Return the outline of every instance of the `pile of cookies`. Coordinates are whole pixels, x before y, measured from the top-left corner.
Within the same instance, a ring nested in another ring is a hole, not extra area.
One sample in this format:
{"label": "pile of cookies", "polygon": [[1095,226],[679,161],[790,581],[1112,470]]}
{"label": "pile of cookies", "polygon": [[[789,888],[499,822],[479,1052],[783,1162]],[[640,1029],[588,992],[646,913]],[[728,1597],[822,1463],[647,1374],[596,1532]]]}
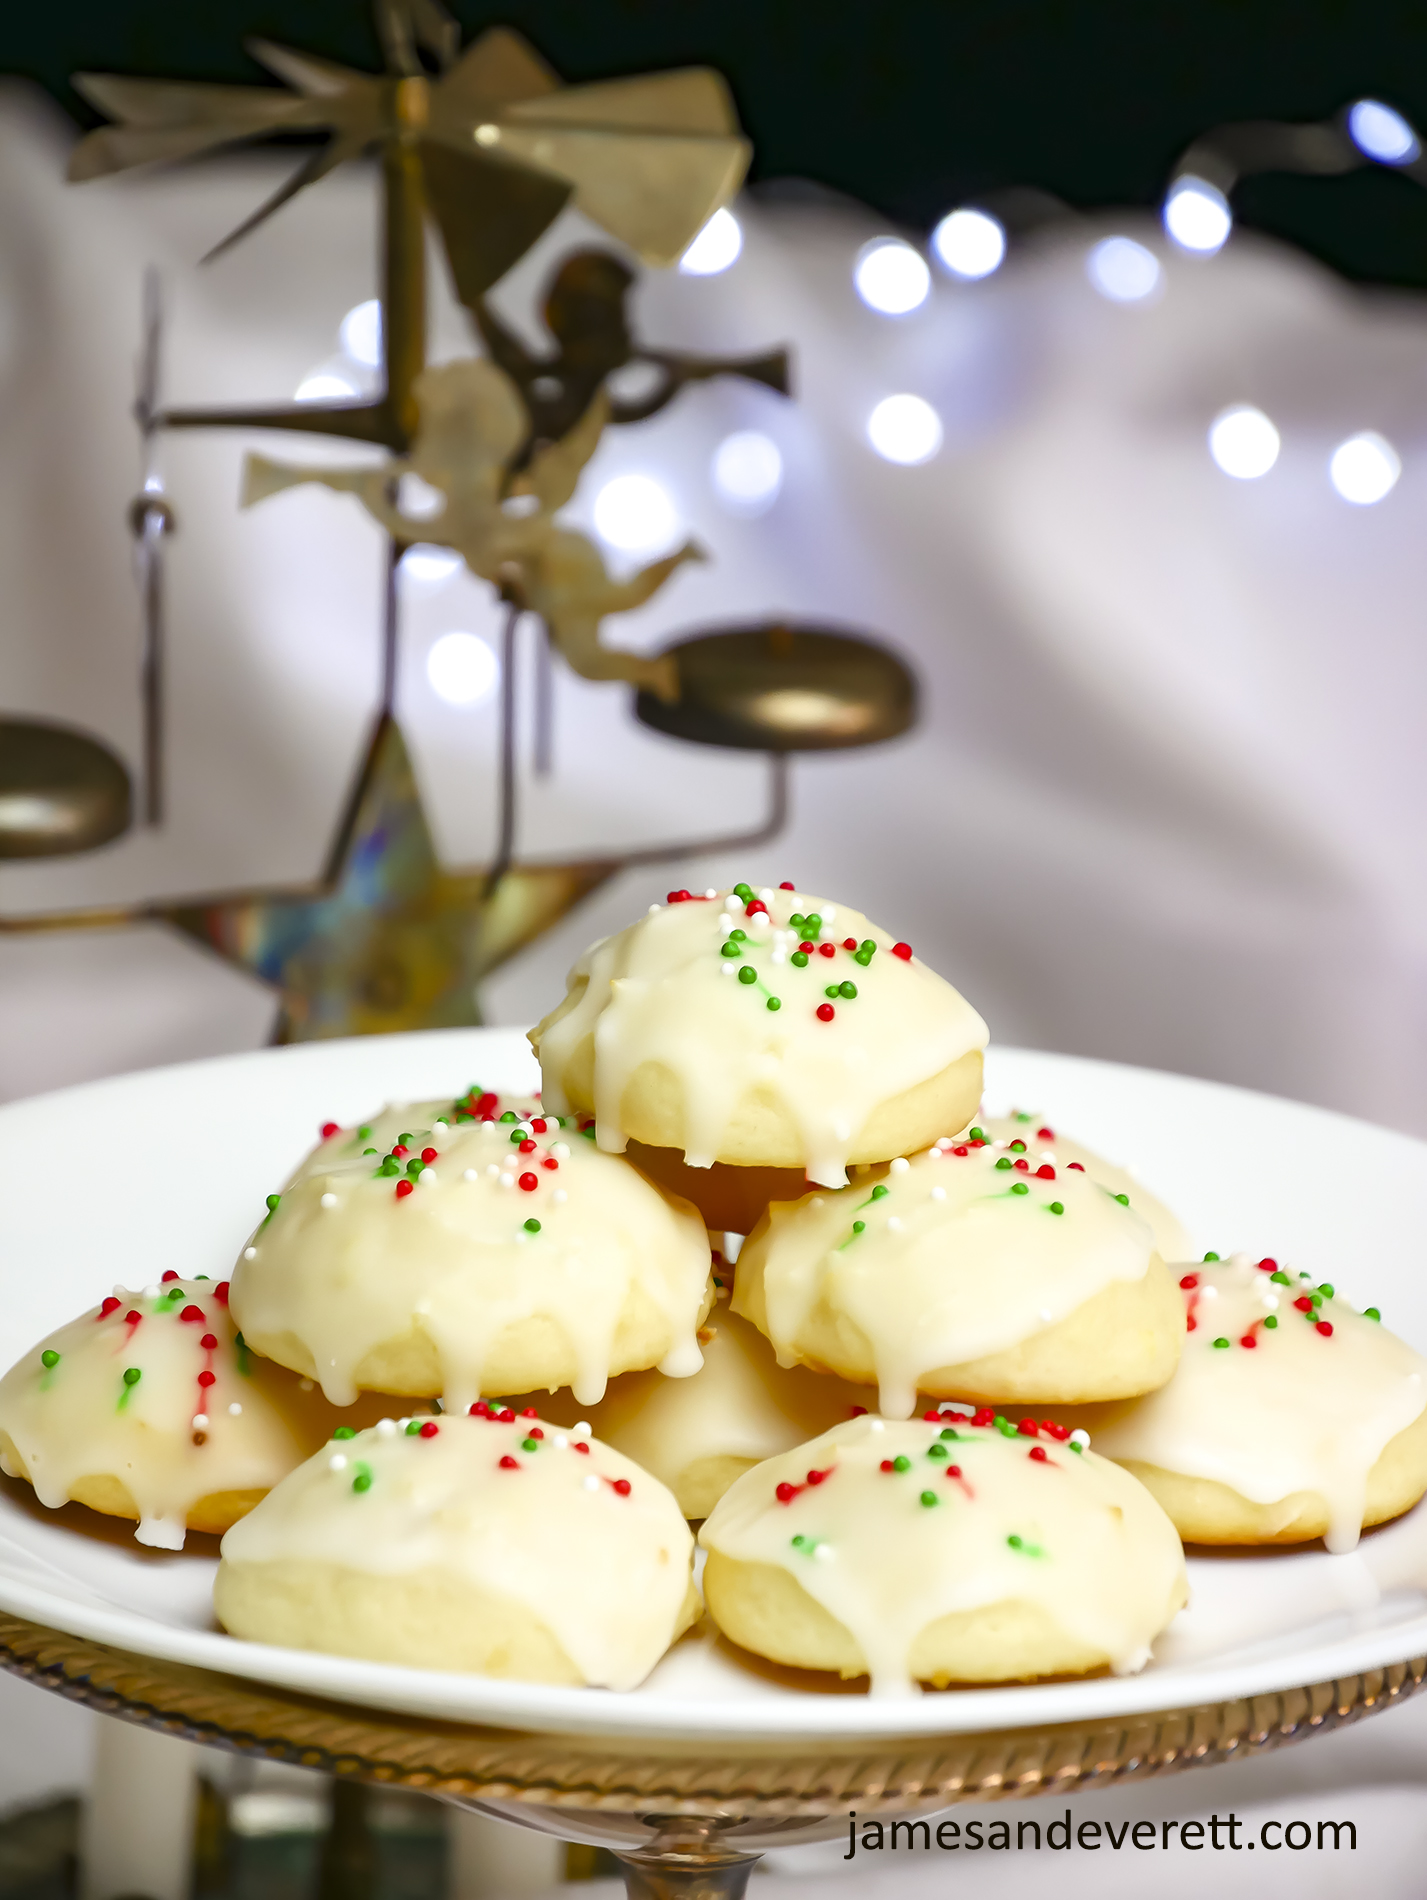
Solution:
{"label": "pile of cookies", "polygon": [[327,1125],[220,1283],[178,1278],[113,1295],[36,1347],[0,1381],[0,1465],[45,1502],[135,1518],[141,1542],[175,1549],[188,1531],[225,1532],[214,1603],[222,1626],[248,1640],[523,1680],[632,1689],[704,1613],[722,1640],[815,1686],[821,1672],[868,1680],[873,1692],[1138,1669],[1188,1596],[1182,1544],[1354,1544],[1363,1527],[1404,1512],[1427,1490],[1427,1362],[1335,1291],[1269,1259],[1196,1258],[1174,1216],[1120,1171],[1034,1115],[980,1116],[985,1023],[912,949],[855,912],[798,892],[740,886],[669,899],[579,960],[563,1001],[531,1035],[543,1074],[540,1096],[512,1100],[476,1085],[455,1100],[390,1107],[358,1126]]}

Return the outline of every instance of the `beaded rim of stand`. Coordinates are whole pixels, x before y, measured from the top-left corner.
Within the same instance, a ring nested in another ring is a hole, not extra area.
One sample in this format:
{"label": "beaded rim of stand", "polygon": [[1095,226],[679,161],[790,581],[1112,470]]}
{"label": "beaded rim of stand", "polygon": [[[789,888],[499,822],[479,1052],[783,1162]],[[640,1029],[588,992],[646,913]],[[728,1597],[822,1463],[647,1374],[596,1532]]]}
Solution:
{"label": "beaded rim of stand", "polygon": [[1250,1756],[1342,1727],[1408,1699],[1427,1681],[1427,1655],[1331,1682],[1131,1718],[883,1743],[741,1745],[724,1753],[706,1744],[660,1740],[657,1754],[591,1738],[496,1730],[355,1709],[125,1652],[0,1613],[0,1667],[94,1709],[210,1746],[433,1794],[609,1812],[804,1818],[830,1816],[853,1802],[861,1813],[931,1811],[962,1802],[1073,1792]]}

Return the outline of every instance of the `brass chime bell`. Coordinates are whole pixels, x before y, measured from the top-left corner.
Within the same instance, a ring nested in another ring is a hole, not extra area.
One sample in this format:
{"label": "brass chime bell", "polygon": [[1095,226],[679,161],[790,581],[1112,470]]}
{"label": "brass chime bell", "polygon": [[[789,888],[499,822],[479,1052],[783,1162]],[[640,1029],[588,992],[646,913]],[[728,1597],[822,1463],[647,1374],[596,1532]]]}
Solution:
{"label": "brass chime bell", "polygon": [[78,730],[48,722],[0,718],[0,860],[51,857],[90,850],[118,838],[130,825],[132,802],[129,774],[123,764],[102,744]]}

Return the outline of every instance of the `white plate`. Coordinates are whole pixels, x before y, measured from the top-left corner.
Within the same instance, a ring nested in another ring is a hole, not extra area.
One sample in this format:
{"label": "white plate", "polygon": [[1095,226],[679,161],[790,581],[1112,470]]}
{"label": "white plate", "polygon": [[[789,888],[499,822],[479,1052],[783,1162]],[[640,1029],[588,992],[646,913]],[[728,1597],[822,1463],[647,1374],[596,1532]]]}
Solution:
{"label": "white plate", "polygon": [[[1137,1677],[924,1695],[914,1703],[780,1687],[704,1637],[685,1638],[635,1694],[562,1689],[407,1669],[241,1643],[215,1630],[210,1607],[213,1541],[180,1554],[143,1550],[122,1526],[72,1507],[49,1514],[20,1483],[0,1479],[0,1607],[51,1626],[138,1652],[387,1710],[524,1729],[720,1739],[938,1734],[1122,1716],[1329,1680],[1427,1652],[1427,1506],[1367,1537],[1357,1553],[1332,1558],[1320,1550],[1191,1559],[1192,1602],[1158,1646],[1154,1663]],[[518,1031],[473,1029],[316,1044],[201,1062],[93,1084],[0,1108],[0,1365],[121,1283],[140,1287],[168,1270],[224,1277],[263,1203],[328,1118],[353,1121],[382,1101],[453,1096],[473,1081],[505,1091],[535,1086],[534,1064]],[[988,1059],[988,1105],[1027,1107],[1132,1168],[1177,1211],[1204,1247],[1269,1253],[1383,1310],[1385,1321],[1420,1347],[1427,1341],[1427,1145],[1319,1110],[1214,1084],[1076,1058],[997,1048]]]}

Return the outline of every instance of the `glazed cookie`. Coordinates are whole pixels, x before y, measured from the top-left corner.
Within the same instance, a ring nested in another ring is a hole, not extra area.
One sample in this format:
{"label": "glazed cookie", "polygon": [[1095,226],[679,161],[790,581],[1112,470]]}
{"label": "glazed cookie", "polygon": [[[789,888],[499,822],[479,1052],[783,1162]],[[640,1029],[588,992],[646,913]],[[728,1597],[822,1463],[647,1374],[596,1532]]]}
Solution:
{"label": "glazed cookie", "polygon": [[1331,1552],[1353,1549],[1362,1529],[1404,1513],[1427,1491],[1427,1361],[1382,1326],[1375,1308],[1362,1315],[1336,1296],[1332,1286],[1240,1254],[1223,1261],[1213,1255],[1181,1277],[1188,1331],[1177,1373],[1163,1389],[1128,1406],[1106,1407],[1094,1414],[1097,1447],[1148,1485],[1186,1540],[1206,1544],[1280,1544],[1324,1538]]}
{"label": "glazed cookie", "polygon": [[1193,1259],[1198,1251],[1179,1219],[1129,1172],[1047,1124],[1046,1117],[1019,1112],[1001,1117],[978,1117],[983,1132],[994,1140],[1008,1144],[1021,1141],[1034,1164],[1049,1163],[1058,1169],[1082,1170],[1113,1194],[1126,1193],[1137,1211],[1150,1226],[1158,1253],[1167,1263]]}
{"label": "glazed cookie", "polygon": [[[600,1146],[615,1154],[631,1140],[679,1155],[692,1172],[713,1165],[791,1170],[794,1188],[806,1178],[833,1186],[845,1184],[847,1162],[883,1161],[967,1124],[979,1099],[986,1024],[952,987],[859,913],[783,887],[756,895],[747,884],[701,899],[679,891],[636,923],[587,951],[570,974],[568,996],[530,1036],[540,1058],[547,1107],[596,1116]],[[718,1208],[705,1209],[713,1225],[743,1231]]]}
{"label": "glazed cookie", "polygon": [[587,1427],[568,1434],[536,1418],[479,1404],[468,1417],[383,1422],[319,1453],[289,1476],[224,1539],[214,1601],[218,1619],[233,1634],[250,1640],[424,1668],[463,1671],[517,1680],[632,1689],[701,1612],[692,1577],[692,1538],[672,1494],[639,1467],[589,1436]]}
{"label": "glazed cookie", "polygon": [[613,1381],[603,1401],[586,1415],[596,1434],[668,1485],[688,1519],[705,1518],[735,1478],[762,1460],[800,1444],[875,1401],[875,1393],[800,1368],[780,1369],[766,1340],[751,1325],[720,1305],[700,1335],[704,1368],[689,1379],[671,1380],[656,1372],[631,1373]]}
{"label": "glazed cookie", "polygon": [[896,1159],[882,1180],[771,1207],[738,1258],[733,1305],[771,1340],[781,1364],[801,1363],[880,1390],[881,1412],[906,1418],[918,1393],[997,1401],[1060,1403],[1138,1395],[1166,1382],[1178,1358],[1184,1321],[1172,1278],[1154,1250],[1151,1232],[1124,1195],[1111,1195],[1085,1173],[1037,1161],[973,1129],[965,1141],[940,1143],[912,1159]]}
{"label": "glazed cookie", "polygon": [[710,1614],[731,1641],[777,1663],[870,1678],[873,1694],[907,1693],[914,1683],[989,1682],[1142,1668],[1152,1643],[1187,1599],[1185,1564],[1175,1529],[1147,1491],[1119,1467],[1085,1449],[1084,1434],[1059,1425],[1015,1424],[982,1410],[974,1416],[892,1423],[872,1416],[851,1420],[804,1446],[763,1463],[736,1481],[703,1527],[699,1540],[709,1552],[703,1587]]}
{"label": "glazed cookie", "polygon": [[237,1336],[228,1311],[228,1284],[168,1275],[140,1293],[119,1289],[99,1306],[49,1336],[0,1379],[0,1469],[31,1483],[41,1503],[55,1509],[72,1499],[106,1515],[138,1519],[135,1535],[143,1545],[181,1549],[186,1529],[222,1533],[327,1438],[340,1417],[308,1382],[252,1356]]}
{"label": "glazed cookie", "polygon": [[357,1159],[373,1150],[383,1156],[400,1143],[416,1154],[432,1133],[472,1123],[504,1121],[508,1125],[542,1115],[538,1097],[485,1090],[476,1083],[461,1098],[389,1104],[360,1124],[343,1125],[331,1120],[321,1125],[319,1141],[288,1179],[287,1186],[311,1172],[326,1172],[335,1162]]}
{"label": "glazed cookie", "polygon": [[370,1142],[356,1155],[341,1134],[277,1196],[234,1270],[232,1298],[235,1318],[254,1349],[318,1381],[333,1404],[350,1404],[360,1388],[406,1396],[441,1396],[448,1411],[462,1411],[480,1393],[571,1386],[583,1404],[599,1400],[609,1375],[656,1365],[674,1377],[696,1372],[701,1362],[695,1335],[711,1302],[708,1235],[694,1209],[666,1198],[626,1161],[598,1150],[588,1131],[540,1115],[526,1121],[433,1118],[429,1129],[411,1128],[384,1155]]}

